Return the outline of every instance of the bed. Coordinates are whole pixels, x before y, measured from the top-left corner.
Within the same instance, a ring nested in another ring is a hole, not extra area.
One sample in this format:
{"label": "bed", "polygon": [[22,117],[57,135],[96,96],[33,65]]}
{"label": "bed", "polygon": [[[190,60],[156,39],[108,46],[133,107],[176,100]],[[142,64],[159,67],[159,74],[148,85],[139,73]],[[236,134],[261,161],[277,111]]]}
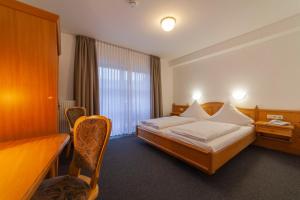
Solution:
{"label": "bed", "polygon": [[[249,145],[255,141],[255,134],[254,127],[250,126],[239,129],[240,132],[234,132],[216,139],[207,144],[207,143],[196,142],[185,138],[176,137],[170,132],[169,128],[158,130],[153,129],[150,127],[139,125],[136,132],[137,137],[175,157],[182,160],[208,174],[213,174],[228,161]],[[210,102],[201,105],[204,110],[209,114],[212,115],[218,111],[224,104],[220,102]],[[238,108],[241,112],[255,120],[256,114],[256,109],[250,109]],[[173,105],[173,113],[182,113],[189,106],[183,105]],[[239,134],[239,138],[235,136]]]}

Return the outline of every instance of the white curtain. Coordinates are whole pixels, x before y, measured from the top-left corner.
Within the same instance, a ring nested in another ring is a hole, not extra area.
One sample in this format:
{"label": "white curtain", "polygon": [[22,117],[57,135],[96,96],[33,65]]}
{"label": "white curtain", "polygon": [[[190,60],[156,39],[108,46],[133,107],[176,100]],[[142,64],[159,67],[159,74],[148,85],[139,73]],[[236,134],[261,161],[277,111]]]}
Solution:
{"label": "white curtain", "polygon": [[99,69],[100,107],[100,114],[109,117],[112,121],[112,136],[115,136],[127,134],[133,134],[136,130],[136,126],[140,120],[149,119],[150,117],[150,56],[127,49],[99,41],[97,41],[96,46]]}

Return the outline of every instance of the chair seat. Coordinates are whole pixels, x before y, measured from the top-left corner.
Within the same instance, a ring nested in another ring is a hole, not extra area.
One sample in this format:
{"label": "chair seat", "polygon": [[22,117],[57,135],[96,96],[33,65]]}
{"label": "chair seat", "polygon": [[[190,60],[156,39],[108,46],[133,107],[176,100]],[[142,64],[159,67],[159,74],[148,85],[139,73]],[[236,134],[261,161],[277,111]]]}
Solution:
{"label": "chair seat", "polygon": [[65,176],[61,176],[45,180],[40,186],[32,198],[32,200],[84,200],[88,199],[88,193],[90,189],[90,188],[89,184],[82,180],[78,178],[71,176],[67,175]]}

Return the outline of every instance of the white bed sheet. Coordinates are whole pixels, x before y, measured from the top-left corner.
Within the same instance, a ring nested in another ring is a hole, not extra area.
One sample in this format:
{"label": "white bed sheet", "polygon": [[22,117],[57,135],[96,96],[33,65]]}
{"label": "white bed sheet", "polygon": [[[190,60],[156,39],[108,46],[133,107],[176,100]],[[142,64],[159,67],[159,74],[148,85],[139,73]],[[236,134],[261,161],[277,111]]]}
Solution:
{"label": "white bed sheet", "polygon": [[249,136],[247,135],[255,134],[254,127],[255,126],[242,126],[237,130],[233,132],[220,137],[208,142],[202,142],[198,141],[178,135],[173,133],[169,130],[171,128],[167,128],[158,130],[154,128],[148,126],[140,125],[139,128],[150,132],[159,135],[163,136],[167,138],[173,139],[173,138],[181,141],[185,143],[193,145],[201,148],[211,152],[218,152],[241,139],[244,137]]}
{"label": "white bed sheet", "polygon": [[196,118],[186,117],[174,116],[170,116],[168,117],[164,117],[152,119],[146,120],[141,121],[140,124],[146,126],[152,127],[156,129],[162,129],[170,127],[172,127],[176,126],[190,123],[198,121],[197,120]]}
{"label": "white bed sheet", "polygon": [[231,133],[239,129],[241,127],[239,126],[234,124],[228,123],[216,122],[205,120],[204,120],[196,122],[172,127],[169,129],[172,133],[188,138],[202,142],[206,142],[206,143],[215,139],[223,136],[229,133]]}

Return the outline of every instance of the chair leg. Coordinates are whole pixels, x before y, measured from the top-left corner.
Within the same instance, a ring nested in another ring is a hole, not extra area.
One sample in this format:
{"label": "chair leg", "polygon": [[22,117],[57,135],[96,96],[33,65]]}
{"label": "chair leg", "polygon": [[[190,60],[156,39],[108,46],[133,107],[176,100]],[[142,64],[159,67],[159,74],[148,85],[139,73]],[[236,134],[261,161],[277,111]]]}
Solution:
{"label": "chair leg", "polygon": [[72,141],[70,140],[67,146],[66,158],[69,158],[71,151]]}
{"label": "chair leg", "polygon": [[[94,188],[89,191],[89,195],[88,200],[95,200],[99,197],[100,197],[99,187],[98,183]],[[88,184],[92,183],[91,182],[91,178],[83,175],[79,175],[79,179],[83,180],[84,181]],[[97,181],[99,181],[98,179]]]}
{"label": "chair leg", "polygon": [[55,161],[54,160],[49,171],[49,178],[52,178],[58,176],[58,168],[59,158],[56,158]]}

